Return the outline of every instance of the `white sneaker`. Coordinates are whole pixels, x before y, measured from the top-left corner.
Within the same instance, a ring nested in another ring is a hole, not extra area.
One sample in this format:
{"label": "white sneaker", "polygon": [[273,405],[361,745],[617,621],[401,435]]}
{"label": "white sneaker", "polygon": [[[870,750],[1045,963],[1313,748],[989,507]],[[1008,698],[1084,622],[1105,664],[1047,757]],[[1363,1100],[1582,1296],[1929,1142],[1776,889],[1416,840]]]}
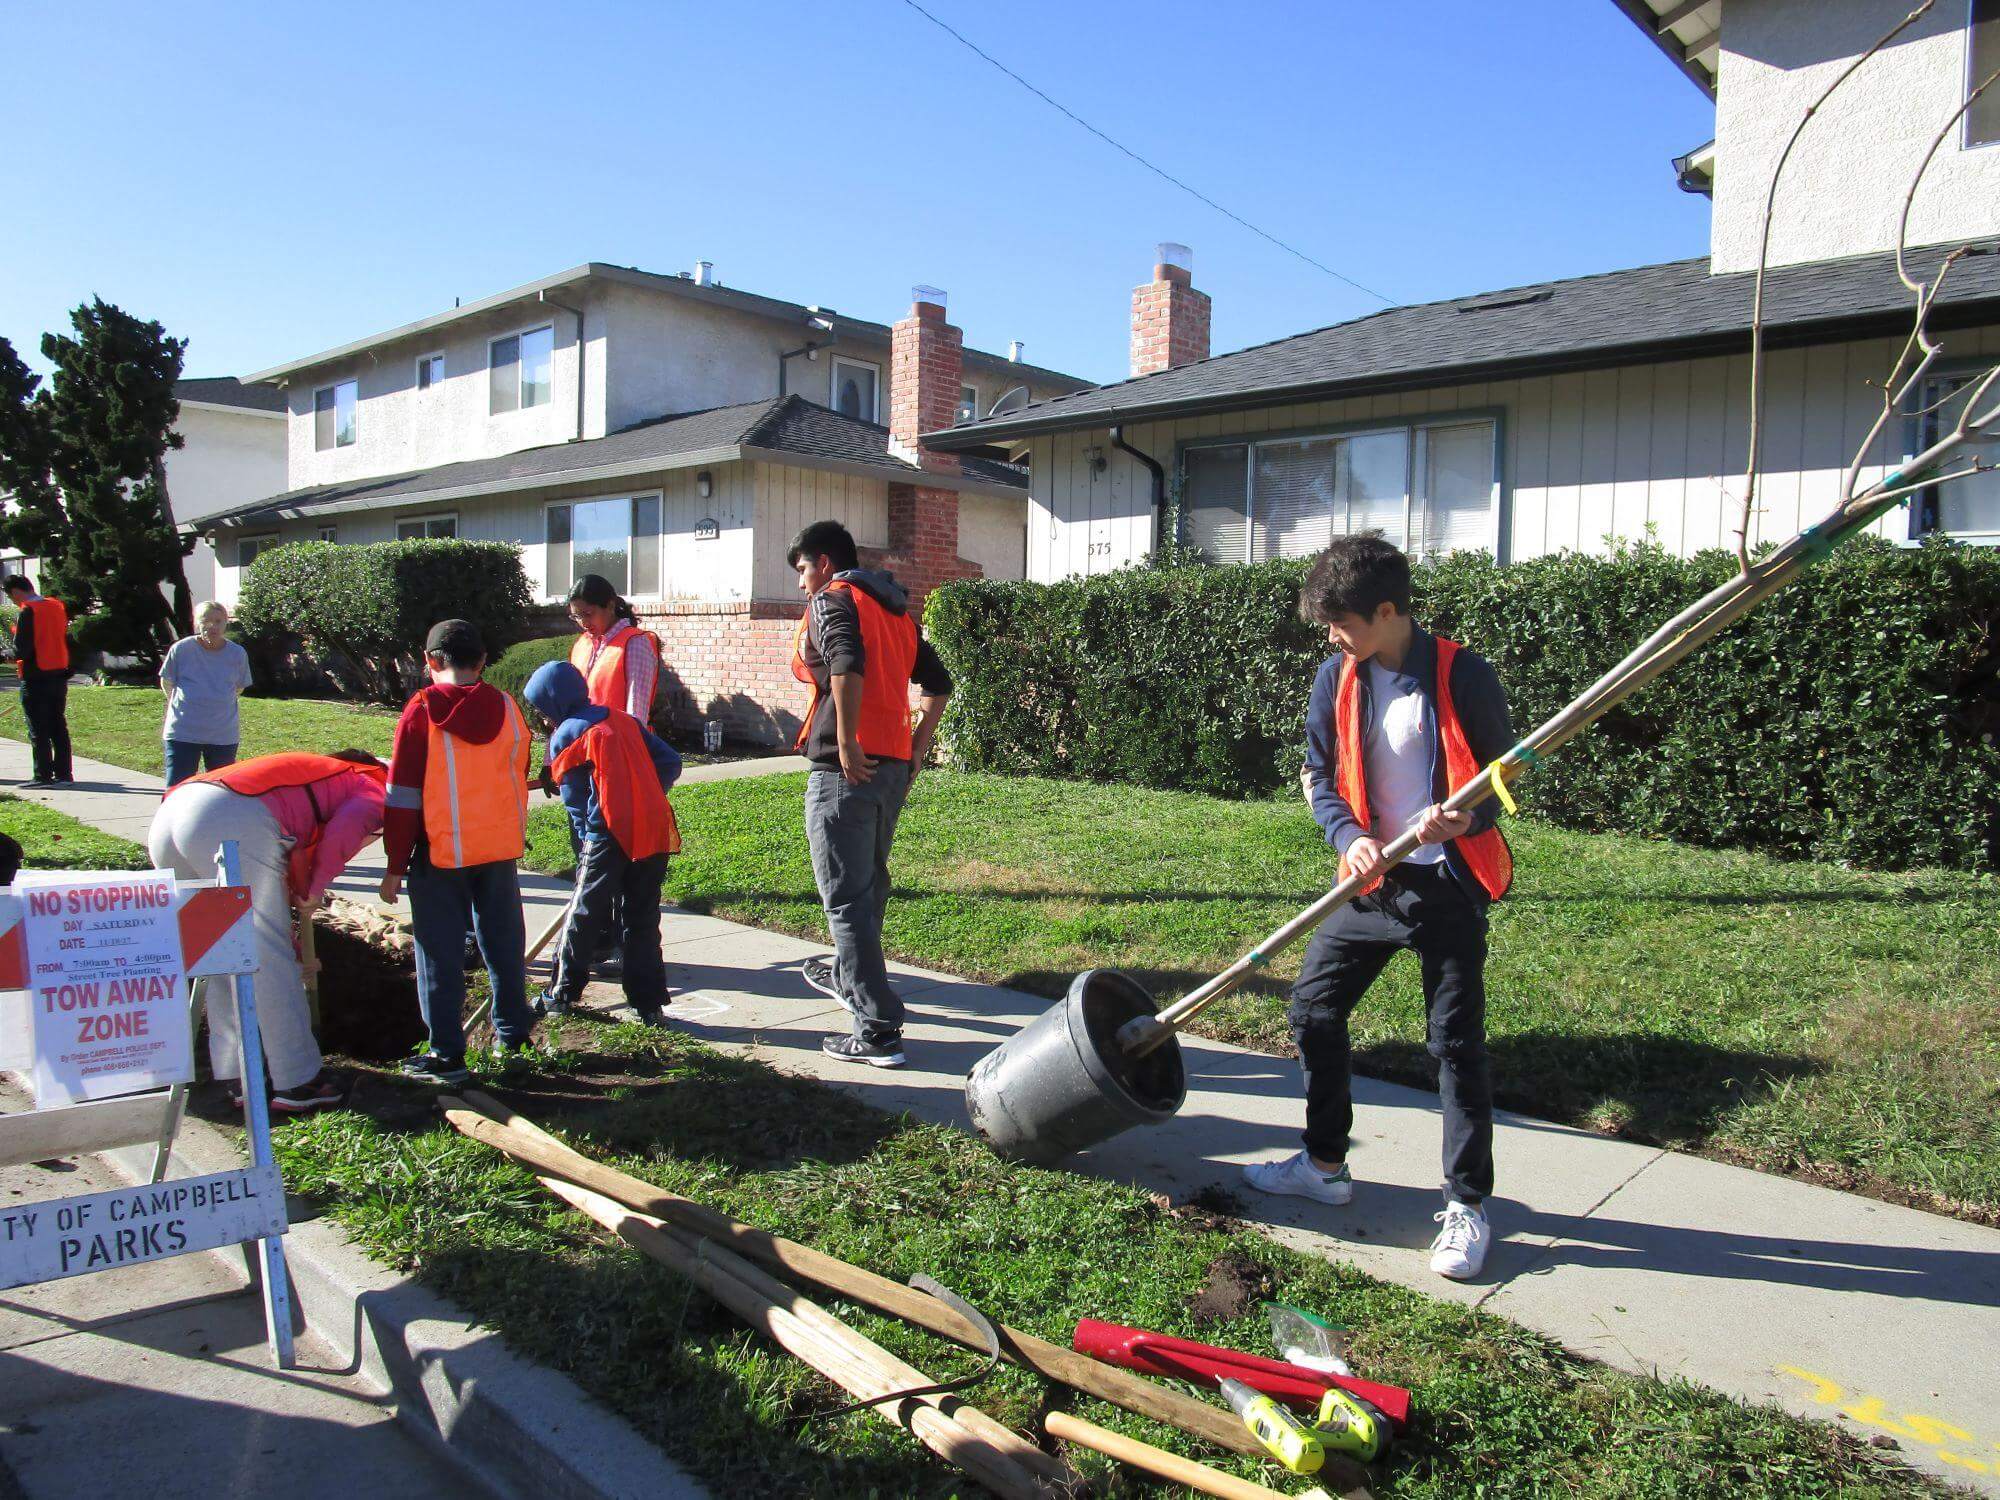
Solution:
{"label": "white sneaker", "polygon": [[1431,1269],[1436,1273],[1453,1280],[1467,1280],[1477,1277],[1482,1270],[1491,1239],[1490,1227],[1483,1209],[1453,1201],[1433,1219],[1442,1226],[1432,1244]]}
{"label": "white sneaker", "polygon": [[1304,1197],[1332,1205],[1344,1205],[1352,1201],[1353,1184],[1347,1164],[1343,1162],[1334,1173],[1329,1174],[1314,1166],[1306,1151],[1302,1150],[1278,1162],[1255,1164],[1245,1168],[1244,1177],[1251,1186],[1268,1193]]}

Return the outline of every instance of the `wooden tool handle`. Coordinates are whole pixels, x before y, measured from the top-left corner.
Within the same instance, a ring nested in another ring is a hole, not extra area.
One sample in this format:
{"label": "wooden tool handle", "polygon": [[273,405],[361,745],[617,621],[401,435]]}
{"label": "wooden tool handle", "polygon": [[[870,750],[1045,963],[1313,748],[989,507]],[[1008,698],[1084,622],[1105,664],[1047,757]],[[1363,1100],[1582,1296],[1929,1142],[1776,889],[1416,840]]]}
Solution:
{"label": "wooden tool handle", "polygon": [[1058,1410],[1045,1416],[1045,1427],[1050,1435],[1087,1447],[1134,1467],[1226,1500],[1290,1500],[1280,1492],[1233,1476],[1135,1439],[1129,1438]]}

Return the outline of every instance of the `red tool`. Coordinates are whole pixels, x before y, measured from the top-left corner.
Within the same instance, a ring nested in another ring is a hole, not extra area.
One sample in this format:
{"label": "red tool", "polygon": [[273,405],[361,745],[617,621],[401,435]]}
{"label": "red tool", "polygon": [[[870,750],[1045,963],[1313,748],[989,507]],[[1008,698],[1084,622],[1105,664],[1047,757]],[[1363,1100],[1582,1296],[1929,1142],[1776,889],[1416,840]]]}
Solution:
{"label": "red tool", "polygon": [[1234,1378],[1263,1394],[1308,1413],[1317,1413],[1326,1389],[1335,1386],[1370,1403],[1400,1427],[1408,1424],[1411,1402],[1409,1390],[1348,1376],[1324,1374],[1285,1362],[1129,1327],[1084,1318],[1078,1324],[1073,1337],[1074,1350],[1105,1362],[1153,1375],[1189,1381],[1213,1388],[1226,1378]]}

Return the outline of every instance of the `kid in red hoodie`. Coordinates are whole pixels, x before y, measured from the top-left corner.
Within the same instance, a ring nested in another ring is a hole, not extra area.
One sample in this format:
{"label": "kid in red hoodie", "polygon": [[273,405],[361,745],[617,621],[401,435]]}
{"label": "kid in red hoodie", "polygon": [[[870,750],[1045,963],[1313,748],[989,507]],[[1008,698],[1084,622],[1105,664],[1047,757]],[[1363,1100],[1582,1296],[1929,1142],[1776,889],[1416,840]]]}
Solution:
{"label": "kid in red hoodie", "polygon": [[465,938],[473,932],[491,981],[497,1055],[526,1051],[534,1020],[526,1002],[525,933],[516,862],[524,851],[531,733],[511,696],[480,680],[486,653],[476,627],[461,619],[434,625],[426,641],[426,663],[434,681],[409,699],[394,738],[384,833],[388,866],[380,892],[393,902],[407,873],[413,922],[419,999],[430,1036],[430,1051],[403,1064],[405,1074],[456,1085],[467,1081],[463,1024]]}

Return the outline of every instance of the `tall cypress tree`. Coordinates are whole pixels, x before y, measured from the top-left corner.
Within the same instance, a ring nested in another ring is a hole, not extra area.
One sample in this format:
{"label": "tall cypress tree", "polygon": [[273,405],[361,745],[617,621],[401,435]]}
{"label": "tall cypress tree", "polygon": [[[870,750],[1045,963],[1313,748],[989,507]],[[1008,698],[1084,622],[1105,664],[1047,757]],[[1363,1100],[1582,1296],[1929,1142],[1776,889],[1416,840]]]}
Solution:
{"label": "tall cypress tree", "polygon": [[[75,337],[44,335],[41,352],[56,368],[41,402],[46,408],[51,439],[51,467],[69,519],[68,544],[60,557],[44,564],[44,588],[80,614],[91,610],[102,617],[89,644],[117,654],[156,660],[178,636],[192,633],[192,603],[183,565],[195,538],[180,536],[173,521],[165,481],[165,454],[183,443],[173,427],[180,410],[172,390],[181,370],[185,341],[168,337],[159,322],[143,322],[96,297],[70,315]],[[160,591],[163,582],[173,589],[172,606]]]}
{"label": "tall cypress tree", "polygon": [[7,508],[0,516],[0,547],[44,560],[59,559],[67,547],[69,527],[52,474],[52,441],[46,392],[38,395],[41,379],[26,366],[8,340],[0,336],[0,491],[7,494]]}

